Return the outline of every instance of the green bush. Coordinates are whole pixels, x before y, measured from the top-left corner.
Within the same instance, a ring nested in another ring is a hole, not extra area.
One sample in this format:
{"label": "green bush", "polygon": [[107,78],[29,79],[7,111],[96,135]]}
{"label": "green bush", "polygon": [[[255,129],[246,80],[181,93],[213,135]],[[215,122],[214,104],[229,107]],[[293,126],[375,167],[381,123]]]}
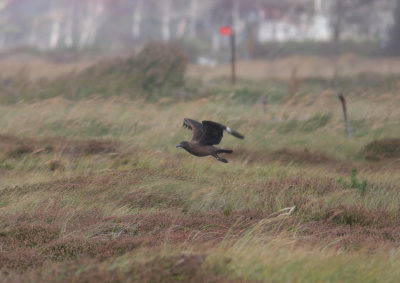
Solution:
{"label": "green bush", "polygon": [[351,181],[347,182],[342,178],[340,178],[339,177],[338,182],[342,184],[344,188],[349,189],[356,188],[354,189],[359,189],[361,196],[365,196],[367,189],[368,185],[368,181],[367,180],[363,180],[361,183],[358,177],[358,171],[355,167],[351,172],[350,180]]}

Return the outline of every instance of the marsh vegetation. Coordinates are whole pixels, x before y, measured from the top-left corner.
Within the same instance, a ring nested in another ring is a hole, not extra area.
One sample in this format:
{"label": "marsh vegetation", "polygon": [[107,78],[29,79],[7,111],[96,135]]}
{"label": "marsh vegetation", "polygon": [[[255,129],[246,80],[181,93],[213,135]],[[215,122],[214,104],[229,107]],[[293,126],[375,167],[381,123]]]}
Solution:
{"label": "marsh vegetation", "polygon": [[[333,80],[324,76],[302,77],[300,65],[297,90],[289,91],[290,77],[261,78],[262,74],[255,72],[254,77],[241,78],[234,90],[218,68],[207,72],[207,78],[196,76],[197,67],[190,66],[185,78],[173,76],[167,83],[150,71],[151,85],[136,84],[144,78],[129,73],[129,58],[95,63],[72,74],[66,72],[56,78],[32,79],[29,74],[2,79],[0,119],[0,282],[84,282],[101,280],[107,282],[171,282],[175,281],[210,282],[289,281],[328,282],[397,282],[400,278],[400,254],[398,249],[400,237],[400,162],[399,158],[400,112],[399,77],[395,74],[354,74]],[[244,141],[227,137],[223,141],[224,146],[237,149],[227,165],[210,158],[196,158],[175,149],[175,144],[192,134],[180,128],[184,117],[225,122],[245,135]],[[354,136],[348,140],[337,92],[344,91],[348,102],[350,121]],[[261,62],[254,62],[255,71]],[[10,97],[10,91],[19,95]]]}

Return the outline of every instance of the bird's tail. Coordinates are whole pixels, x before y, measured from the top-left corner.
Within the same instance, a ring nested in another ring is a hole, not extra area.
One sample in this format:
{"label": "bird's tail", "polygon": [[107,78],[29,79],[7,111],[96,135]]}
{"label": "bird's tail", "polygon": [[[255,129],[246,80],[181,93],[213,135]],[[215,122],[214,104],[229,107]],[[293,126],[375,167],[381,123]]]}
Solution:
{"label": "bird's tail", "polygon": [[232,135],[240,139],[244,139],[244,136],[238,132],[234,130],[227,126],[225,126],[225,130]]}
{"label": "bird's tail", "polygon": [[233,150],[219,149],[218,151],[218,155],[220,153],[233,153]]}

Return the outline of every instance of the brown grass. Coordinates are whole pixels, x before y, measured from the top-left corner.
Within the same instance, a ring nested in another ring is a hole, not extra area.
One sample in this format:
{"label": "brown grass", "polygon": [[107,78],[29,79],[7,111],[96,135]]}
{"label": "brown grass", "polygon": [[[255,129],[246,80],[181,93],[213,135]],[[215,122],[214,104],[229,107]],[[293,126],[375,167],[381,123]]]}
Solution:
{"label": "brown grass", "polygon": [[391,227],[399,225],[399,221],[397,217],[394,213],[390,213],[382,209],[367,209],[361,206],[357,205],[340,205],[334,208],[330,208],[326,207],[321,216],[328,221],[334,223],[341,225],[360,226],[364,226],[380,228],[384,228]]}
{"label": "brown grass", "polygon": [[[31,267],[39,267],[47,261],[56,262],[81,258],[95,258],[102,261],[119,256],[136,249],[146,247],[159,249],[166,244],[201,243],[218,244],[229,231],[230,237],[238,237],[261,218],[261,214],[249,211],[235,212],[228,216],[222,213],[211,213],[187,215],[183,214],[153,213],[145,213],[115,217],[103,217],[94,211],[78,214],[69,219],[69,225],[65,227],[65,221],[60,216],[60,212],[51,210],[44,213],[42,209],[38,209],[38,212],[27,215],[12,215],[1,220],[6,227],[0,236],[0,244],[3,248],[0,252],[0,268],[22,271]],[[199,261],[195,258],[183,258],[176,268],[180,271],[182,266],[191,265]],[[45,224],[50,221],[55,224]]]}
{"label": "brown grass", "polygon": [[159,207],[170,208],[177,208],[185,206],[186,201],[180,196],[172,193],[155,192],[146,190],[140,190],[129,194],[121,201],[121,205],[126,205],[131,208],[136,208],[134,207],[143,208]]}
{"label": "brown grass", "polygon": [[[246,100],[253,90],[242,93],[244,104],[225,96],[226,85],[217,90],[217,96],[200,101],[153,104],[141,101],[95,99],[72,102],[59,99],[32,104],[26,103],[2,107],[4,133],[22,136],[0,135],[1,184],[0,192],[0,281],[21,282],[130,282],[225,282],[236,278],[245,282],[260,280],[297,281],[313,278],[317,281],[345,280],[347,275],[359,272],[359,267],[397,252],[400,233],[397,203],[399,199],[395,159],[385,157],[378,162],[370,162],[356,155],[360,146],[378,136],[390,136],[389,131],[399,131],[395,124],[396,92],[385,98],[368,100],[362,90],[349,94],[349,108],[354,129],[354,139],[346,139],[341,109],[333,90],[329,90],[329,99],[319,92],[329,83],[324,80],[301,80],[307,67],[299,69],[300,87],[287,103],[271,98],[266,112]],[[236,150],[227,166],[209,158],[199,159],[175,150],[172,145],[186,137],[189,133],[169,131],[168,126],[179,129],[180,123],[175,116],[195,115],[227,123],[247,135],[245,141],[225,138],[222,146]],[[336,265],[326,277],[312,277]],[[103,140],[94,138],[114,136],[117,140]],[[25,116],[36,117],[28,123],[24,121]],[[382,264],[389,271],[393,263]],[[61,135],[78,139],[50,137]],[[374,90],[385,84],[383,79]],[[386,144],[380,142],[379,147],[388,148]],[[57,125],[67,125],[61,131]],[[306,275],[295,276],[304,270]],[[342,269],[346,274],[338,275]]]}
{"label": "brown grass", "polygon": [[32,249],[28,249],[15,249],[11,251],[0,251],[0,270],[10,272],[8,271],[14,270],[12,271],[22,272],[30,268],[39,267],[44,263],[44,258]]}
{"label": "brown grass", "polygon": [[[335,68],[340,69],[340,76],[347,77],[352,77],[364,74],[367,72],[374,74],[387,75],[400,74],[399,61],[392,58],[364,58],[349,54],[341,56],[334,63],[329,57],[305,56],[290,56],[286,58],[277,59],[266,61],[261,60],[253,61],[241,61],[237,62],[237,76],[246,79],[256,79],[261,80],[268,78],[290,79],[294,67],[298,67],[296,75],[299,79],[320,77],[325,78],[332,78],[335,73]],[[228,77],[230,73],[230,67],[228,63],[227,65],[218,66],[214,68],[196,65],[189,65],[188,75],[196,78],[201,77],[205,80],[209,80],[223,76]]]}
{"label": "brown grass", "polygon": [[63,138],[50,138],[46,139],[32,138],[26,138],[9,135],[0,135],[0,151],[4,152],[7,156],[14,157],[19,157],[23,155],[34,153],[35,154],[54,152],[73,156],[97,154],[102,153],[117,153],[118,143],[115,141],[95,139],[86,141],[80,141],[70,140]]}
{"label": "brown grass", "polygon": [[273,156],[274,156],[280,161],[286,162],[290,162],[310,164],[318,164],[335,163],[336,160],[330,157],[326,154],[321,152],[316,151],[312,152],[305,148],[304,150],[295,150],[284,148],[273,152]]}
{"label": "brown grass", "polygon": [[[57,266],[51,265],[45,270],[32,271],[26,274],[16,276],[5,282],[51,282],[55,280],[58,282],[71,282],[75,283],[88,282],[188,282],[212,282],[216,283],[221,282],[246,282],[242,279],[233,280],[220,275],[218,269],[205,265],[205,256],[198,253],[179,253],[171,256],[157,256],[150,260],[145,262],[132,262],[124,268],[107,268],[99,261],[92,259],[81,259],[74,262],[69,262],[59,263]],[[82,270],[82,266],[87,267]]]}
{"label": "brown grass", "polygon": [[287,163],[289,162],[293,162],[301,164],[314,164],[335,163],[336,160],[324,153],[316,151],[312,152],[305,148],[304,150],[296,150],[292,149],[284,148],[274,151],[269,150],[265,149],[261,151],[252,151],[248,149],[240,147],[234,151],[233,156],[237,156],[243,158],[246,163],[268,162],[275,161],[279,161]]}
{"label": "brown grass", "polygon": [[60,227],[54,225],[42,224],[38,224],[25,224],[17,226],[13,226],[1,232],[0,237],[0,242],[6,250],[12,247],[18,246],[21,247],[32,247],[45,244],[53,240],[54,239],[58,238],[59,234]]}
{"label": "brown grass", "polygon": [[377,228],[375,227],[366,227],[355,225],[337,225],[333,223],[324,221],[315,221],[315,222],[304,224],[296,228],[296,234],[298,241],[298,245],[302,245],[306,244],[310,245],[314,245],[338,249],[344,249],[351,251],[362,249],[372,251],[397,248],[398,244],[397,240],[400,236],[400,230],[396,227]]}

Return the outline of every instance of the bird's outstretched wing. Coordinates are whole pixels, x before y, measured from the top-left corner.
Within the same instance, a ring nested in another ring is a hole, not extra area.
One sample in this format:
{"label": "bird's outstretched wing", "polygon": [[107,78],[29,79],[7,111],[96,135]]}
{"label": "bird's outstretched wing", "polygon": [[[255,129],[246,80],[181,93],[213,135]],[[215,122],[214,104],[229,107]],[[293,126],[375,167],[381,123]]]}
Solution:
{"label": "bird's outstretched wing", "polygon": [[187,128],[193,131],[192,141],[196,141],[196,142],[200,141],[201,138],[203,134],[203,125],[199,122],[192,119],[186,118],[184,118],[184,120],[183,127]]}
{"label": "bird's outstretched wing", "polygon": [[199,142],[204,145],[214,145],[219,144],[223,136],[223,134],[224,126],[218,123],[211,121],[202,121],[203,129],[203,133]]}
{"label": "bird's outstretched wing", "polygon": [[200,143],[204,144],[205,145],[214,145],[219,144],[223,136],[223,131],[225,130],[232,135],[240,139],[244,139],[244,136],[238,132],[229,127],[219,123],[211,121],[202,121],[203,129],[203,134],[200,139]]}

